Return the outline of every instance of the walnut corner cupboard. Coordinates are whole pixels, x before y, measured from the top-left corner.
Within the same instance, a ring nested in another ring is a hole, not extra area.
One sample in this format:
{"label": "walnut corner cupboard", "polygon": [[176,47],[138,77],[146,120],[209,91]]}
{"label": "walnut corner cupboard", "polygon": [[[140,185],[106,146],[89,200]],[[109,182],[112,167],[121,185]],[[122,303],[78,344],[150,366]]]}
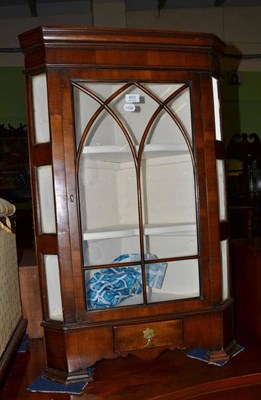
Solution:
{"label": "walnut corner cupboard", "polygon": [[210,361],[228,359],[238,347],[234,339],[228,251],[228,228],[225,197],[224,147],[220,107],[220,63],[224,48],[224,43],[212,34],[163,31],[73,27],[39,27],[19,36],[25,59],[30,157],[36,250],[40,276],[47,364],[45,376],[66,383],[87,378],[87,368],[101,359],[133,354],[143,359],[153,359],[166,350],[199,346],[207,350]]}

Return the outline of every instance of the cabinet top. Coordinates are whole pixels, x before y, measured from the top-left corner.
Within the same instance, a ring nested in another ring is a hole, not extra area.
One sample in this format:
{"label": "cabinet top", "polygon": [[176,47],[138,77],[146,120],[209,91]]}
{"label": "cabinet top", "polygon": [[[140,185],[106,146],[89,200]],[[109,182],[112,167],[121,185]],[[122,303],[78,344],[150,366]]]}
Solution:
{"label": "cabinet top", "polygon": [[20,44],[24,51],[29,47],[42,43],[55,44],[78,44],[82,43],[86,44],[103,43],[114,45],[125,44],[133,44],[136,46],[140,44],[163,45],[190,46],[214,48],[222,53],[224,49],[225,45],[218,37],[211,33],[201,33],[174,31],[166,30],[130,29],[90,27],[68,26],[40,26],[19,35]]}
{"label": "cabinet top", "polygon": [[[164,30],[149,30],[87,27],[57,26],[41,26],[19,35],[20,45],[26,57],[26,68],[33,68],[37,66],[35,55],[32,63],[32,54],[42,54],[38,58],[38,67],[40,66],[40,62],[44,65],[49,65],[66,64],[75,65],[74,57],[68,55],[68,49],[75,54],[78,52],[106,52],[108,57],[108,51],[126,51],[126,57],[129,61],[131,51],[142,52],[160,52],[161,56],[165,53],[171,52],[188,54],[193,52],[193,56],[206,55],[210,53],[218,60],[223,54],[225,47],[224,42],[211,33],[203,33],[183,32]],[[84,57],[77,63],[81,65],[90,63]],[[50,57],[51,51],[56,52],[56,57]],[[193,59],[189,62],[193,67]],[[176,65],[172,58],[171,64]],[[163,67],[164,65],[164,55],[163,57]],[[183,65],[177,66],[183,68]]]}

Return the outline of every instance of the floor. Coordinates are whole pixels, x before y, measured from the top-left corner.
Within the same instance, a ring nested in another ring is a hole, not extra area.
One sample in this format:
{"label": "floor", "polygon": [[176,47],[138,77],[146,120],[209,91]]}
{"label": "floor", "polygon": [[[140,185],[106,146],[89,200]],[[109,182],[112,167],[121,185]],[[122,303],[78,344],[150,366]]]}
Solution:
{"label": "floor", "polygon": [[223,367],[213,366],[195,359],[188,358],[184,350],[167,351],[153,361],[143,361],[131,356],[109,360],[103,360],[96,364],[94,375],[94,381],[88,384],[81,396],[61,394],[32,393],[27,391],[27,386],[43,371],[45,363],[43,343],[42,339],[32,339],[30,343],[29,350],[25,353],[18,353],[9,372],[4,386],[0,391],[0,400],[7,400],[133,400],[137,399],[148,400],[182,400],[186,399],[209,400],[261,400],[261,346],[253,341],[247,340],[241,344],[246,346],[245,350],[233,358]]}

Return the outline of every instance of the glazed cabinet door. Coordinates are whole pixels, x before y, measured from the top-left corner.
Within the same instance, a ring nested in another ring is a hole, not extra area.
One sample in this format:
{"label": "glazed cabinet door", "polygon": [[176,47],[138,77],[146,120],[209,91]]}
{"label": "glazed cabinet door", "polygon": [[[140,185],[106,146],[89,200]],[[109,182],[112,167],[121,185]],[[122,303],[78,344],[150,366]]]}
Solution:
{"label": "glazed cabinet door", "polygon": [[[74,126],[73,132],[75,149],[75,178],[78,197],[79,247],[81,255],[81,278],[78,268],[74,275],[84,282],[81,286],[82,294],[78,296],[79,305],[84,298],[83,309],[89,313],[95,310],[108,311],[137,305],[142,308],[154,304],[158,307],[173,309],[180,303],[175,300],[187,301],[195,307],[208,300],[209,288],[206,284],[207,258],[206,244],[199,233],[205,230],[207,221],[200,209],[199,190],[204,204],[206,196],[204,177],[199,179],[197,168],[198,162],[204,174],[204,160],[197,160],[197,143],[202,143],[202,127],[199,112],[199,78],[189,74],[173,74],[174,79],[166,81],[126,80],[116,81],[108,80],[103,82],[93,79],[83,79],[83,73],[80,78],[71,80],[71,109]],[[75,216],[70,223],[75,224]]]}

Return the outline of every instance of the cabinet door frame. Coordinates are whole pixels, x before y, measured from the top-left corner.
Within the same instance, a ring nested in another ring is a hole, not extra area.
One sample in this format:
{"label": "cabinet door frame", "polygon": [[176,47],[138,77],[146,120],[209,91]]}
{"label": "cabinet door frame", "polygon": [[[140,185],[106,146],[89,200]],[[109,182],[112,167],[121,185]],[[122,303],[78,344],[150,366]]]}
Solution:
{"label": "cabinet door frame", "polygon": [[[70,238],[72,276],[74,284],[74,298],[77,317],[77,321],[97,321],[116,320],[122,318],[122,308],[107,309],[86,311],[82,270],[79,208],[77,207],[78,197],[75,163],[75,149],[73,103],[72,87],[71,82],[79,80],[121,82],[134,80],[138,81],[163,83],[170,82],[187,82],[191,85],[192,123],[195,159],[196,159],[197,172],[195,181],[196,185],[196,195],[198,206],[199,254],[201,293],[199,297],[194,299],[183,299],[179,301],[150,304],[124,308],[124,318],[144,317],[159,314],[159,310],[165,314],[179,313],[188,310],[192,312],[203,308],[207,309],[211,307],[212,301],[212,296],[209,276],[211,267],[210,252],[212,244],[210,231],[218,232],[218,220],[212,219],[212,225],[210,230],[209,212],[207,205],[207,200],[210,176],[207,170],[205,141],[214,141],[214,118],[210,111],[207,116],[207,121],[203,121],[202,99],[205,95],[209,100],[212,96],[212,90],[209,85],[207,96],[202,90],[202,79],[200,73],[156,70],[135,70],[93,69],[79,70],[75,69],[69,70],[63,69],[61,73],[61,85],[62,117],[64,144],[64,163],[66,179],[68,215]],[[71,284],[61,276],[61,284],[66,288]],[[215,155],[214,150],[207,148],[210,153],[207,160],[212,160]],[[208,129],[208,137],[204,133],[203,128],[208,123],[212,129]],[[216,267],[216,280],[220,282],[220,272]],[[211,74],[206,74],[206,80],[211,81]],[[212,189],[216,184],[216,178],[212,184]],[[213,203],[217,203],[217,197],[213,199]],[[214,177],[211,173],[211,182]]]}

